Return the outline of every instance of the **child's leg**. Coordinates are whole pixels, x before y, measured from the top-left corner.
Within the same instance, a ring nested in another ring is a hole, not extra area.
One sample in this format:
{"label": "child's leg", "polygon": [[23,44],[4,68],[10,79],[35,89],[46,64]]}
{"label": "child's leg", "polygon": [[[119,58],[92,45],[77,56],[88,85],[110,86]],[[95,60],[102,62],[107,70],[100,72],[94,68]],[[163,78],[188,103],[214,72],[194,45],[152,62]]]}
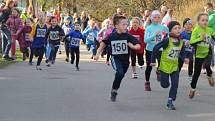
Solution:
{"label": "child's leg", "polygon": [[93,44],[94,45],[91,45],[92,49],[92,53],[94,57],[95,56],[97,52],[97,49],[95,44]]}
{"label": "child's leg", "polygon": [[56,56],[59,48],[59,46],[55,46],[53,59],[55,61],[56,60]]}
{"label": "child's leg", "polygon": [[110,59],[110,55],[108,51],[107,56],[106,62],[107,61],[108,63]]}
{"label": "child's leg", "polygon": [[67,42],[64,43],[65,47],[66,54],[67,60],[69,57],[69,50],[70,52],[69,43]]}
{"label": "child's leg", "polygon": [[168,88],[170,84],[169,81],[169,74],[168,74],[164,72],[160,71],[161,76],[160,83],[161,87],[164,88]]}
{"label": "child's leg", "polygon": [[12,40],[11,49],[11,53],[12,57],[15,57],[16,53],[16,36],[14,35],[12,35]]}
{"label": "child's leg", "polygon": [[179,83],[179,72],[177,71],[175,72],[174,72],[170,75],[171,77],[171,86],[169,94],[169,98],[171,98],[174,102],[176,99],[176,97]]}
{"label": "child's leg", "polygon": [[147,64],[145,72],[145,79],[148,83],[149,82],[152,69],[152,66],[150,66],[151,60],[151,52],[146,50],[146,62]]}
{"label": "child's leg", "polygon": [[22,37],[19,37],[18,40],[19,45],[21,53],[22,52],[23,54],[25,46],[25,45],[24,41]]}
{"label": "child's leg", "polygon": [[191,59],[190,61],[189,59],[188,71],[188,75],[191,76],[193,75],[193,62],[194,64],[193,59]]}
{"label": "child's leg", "polygon": [[75,56],[75,52],[74,48],[70,48],[71,58],[71,64],[75,63],[74,62]]}
{"label": "child's leg", "polygon": [[121,82],[124,76],[128,69],[129,65],[130,64],[123,65],[123,63],[116,59],[112,58],[113,69],[114,67],[116,71],[115,76],[115,78],[112,86],[112,90],[118,90],[120,88]]}
{"label": "child's leg", "polygon": [[180,57],[178,60],[179,73],[180,72],[183,66],[184,62]]}
{"label": "child's leg", "polygon": [[76,67],[79,67],[80,54],[80,52],[79,48],[76,48],[76,52],[75,50],[76,56]]}
{"label": "child's leg", "polygon": [[44,55],[44,52],[45,48],[39,48],[38,50],[38,54],[39,56],[37,62],[37,66],[40,66],[41,63]]}
{"label": "child's leg", "polygon": [[138,62],[139,66],[143,66],[144,65],[144,61],[143,54],[137,54],[138,60]]}
{"label": "child's leg", "polygon": [[31,48],[30,58],[29,59],[29,63],[32,63],[33,58],[34,54],[34,50],[36,49]]}
{"label": "child's leg", "polygon": [[200,58],[196,58],[195,61],[194,70],[194,74],[192,79],[191,86],[192,89],[196,89],[197,82],[201,72],[202,66],[204,62],[204,59]]}
{"label": "child's leg", "polygon": [[137,54],[133,51],[131,51],[131,63],[133,74],[136,74],[136,56]]}

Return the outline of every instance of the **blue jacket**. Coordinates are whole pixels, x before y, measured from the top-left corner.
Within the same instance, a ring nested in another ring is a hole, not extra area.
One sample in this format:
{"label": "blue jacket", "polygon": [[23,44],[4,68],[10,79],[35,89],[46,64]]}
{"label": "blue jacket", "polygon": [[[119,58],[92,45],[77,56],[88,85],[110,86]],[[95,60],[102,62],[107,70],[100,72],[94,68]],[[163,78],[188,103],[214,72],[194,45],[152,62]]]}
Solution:
{"label": "blue jacket", "polygon": [[62,28],[64,31],[65,35],[69,34],[71,31],[74,31],[74,25],[72,24],[69,25],[63,24]]}
{"label": "blue jacket", "polygon": [[93,31],[91,28],[87,28],[89,29],[86,29],[86,31],[82,32],[83,37],[86,38],[86,45],[95,44],[95,41],[97,41],[98,33],[100,32],[95,28]]}
{"label": "blue jacket", "polygon": [[[168,34],[169,32],[168,28],[160,24],[155,24],[153,23],[147,27],[146,30],[144,38],[144,42],[146,43],[146,50],[151,51],[153,51],[154,46],[161,41],[162,41],[162,39],[163,33],[164,33]],[[160,31],[160,36],[156,36],[156,32],[157,32]]]}
{"label": "blue jacket", "polygon": [[[193,56],[194,52],[195,52],[193,47],[190,46],[186,47],[185,45],[185,51],[181,52],[180,57],[182,60],[184,57],[184,56],[190,59],[191,60],[193,60]],[[182,37],[184,42],[190,41],[192,33],[193,32],[182,31],[181,34]]]}
{"label": "blue jacket", "polygon": [[73,30],[75,31],[72,31],[68,34],[65,36],[64,41],[66,41],[68,37],[71,39],[68,40],[70,44],[68,45],[72,48],[79,48],[80,44],[80,41],[83,40],[83,36],[81,32],[77,30]]}

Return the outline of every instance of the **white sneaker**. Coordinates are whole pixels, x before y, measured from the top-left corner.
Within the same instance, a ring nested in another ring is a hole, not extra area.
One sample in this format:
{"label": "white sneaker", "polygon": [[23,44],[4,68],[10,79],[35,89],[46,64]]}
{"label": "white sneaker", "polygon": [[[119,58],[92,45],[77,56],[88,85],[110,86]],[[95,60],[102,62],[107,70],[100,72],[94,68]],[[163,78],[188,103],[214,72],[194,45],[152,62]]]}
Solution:
{"label": "white sneaker", "polygon": [[133,73],[132,75],[132,79],[137,79],[138,77],[137,73]]}

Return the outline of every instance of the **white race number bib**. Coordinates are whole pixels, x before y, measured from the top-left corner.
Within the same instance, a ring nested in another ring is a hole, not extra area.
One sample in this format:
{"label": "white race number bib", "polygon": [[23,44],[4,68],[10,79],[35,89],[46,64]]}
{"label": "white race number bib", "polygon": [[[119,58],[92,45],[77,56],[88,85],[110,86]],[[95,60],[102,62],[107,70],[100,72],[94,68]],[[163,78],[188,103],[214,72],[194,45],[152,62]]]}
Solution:
{"label": "white race number bib", "polygon": [[128,44],[127,40],[119,40],[115,41],[111,41],[112,52],[112,56],[113,55],[128,54]]}
{"label": "white race number bib", "polygon": [[46,33],[46,29],[37,29],[37,33],[36,37],[45,37]]}
{"label": "white race number bib", "polygon": [[70,41],[71,46],[76,46],[77,48],[80,44],[80,40],[82,39],[76,38],[71,38],[71,43]]}
{"label": "white race number bib", "polygon": [[60,39],[59,32],[57,31],[50,31],[50,39],[53,40],[59,40]]}
{"label": "white race number bib", "polygon": [[169,51],[168,56],[167,58],[171,60],[177,60],[179,58],[180,50],[178,47],[175,47],[173,48]]}

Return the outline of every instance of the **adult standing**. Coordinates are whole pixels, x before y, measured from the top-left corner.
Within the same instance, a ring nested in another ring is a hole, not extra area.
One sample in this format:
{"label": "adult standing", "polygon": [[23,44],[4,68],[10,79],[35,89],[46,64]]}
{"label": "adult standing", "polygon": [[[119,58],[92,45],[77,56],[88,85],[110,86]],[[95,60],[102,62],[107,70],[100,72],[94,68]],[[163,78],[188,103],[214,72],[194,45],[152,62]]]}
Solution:
{"label": "adult standing", "polygon": [[81,31],[84,31],[86,28],[87,27],[89,18],[88,18],[86,13],[85,12],[84,10],[81,14]]}
{"label": "adult standing", "polygon": [[12,10],[11,10],[14,6],[14,1],[9,0],[6,2],[6,6],[5,7],[0,9],[1,14],[0,15],[0,25],[2,40],[2,46],[3,58],[7,60],[13,60],[13,58],[9,57],[9,52],[11,48],[12,39],[11,38],[11,33],[6,25],[7,19],[8,21],[10,14],[11,16]]}

